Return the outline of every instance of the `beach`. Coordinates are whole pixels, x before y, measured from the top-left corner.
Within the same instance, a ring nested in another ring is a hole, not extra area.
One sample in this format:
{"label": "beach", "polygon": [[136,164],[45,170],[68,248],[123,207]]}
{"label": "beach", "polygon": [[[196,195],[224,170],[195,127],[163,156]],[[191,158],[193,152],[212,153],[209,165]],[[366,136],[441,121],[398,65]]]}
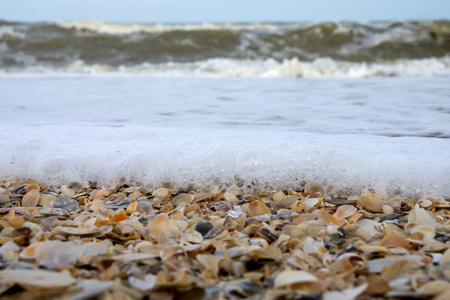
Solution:
{"label": "beach", "polygon": [[42,22],[28,23],[0,21],[0,219],[0,296],[5,299],[20,297],[34,299],[370,299],[449,299],[450,118],[448,21],[204,24],[135,24],[95,22]]}

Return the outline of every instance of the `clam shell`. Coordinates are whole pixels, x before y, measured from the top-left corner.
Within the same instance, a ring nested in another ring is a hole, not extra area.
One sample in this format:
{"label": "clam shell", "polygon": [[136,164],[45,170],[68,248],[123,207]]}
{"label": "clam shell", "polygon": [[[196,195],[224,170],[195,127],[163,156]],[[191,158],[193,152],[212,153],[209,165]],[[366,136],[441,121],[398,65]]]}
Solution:
{"label": "clam shell", "polygon": [[6,270],[0,270],[0,278],[5,280],[14,282],[19,285],[27,289],[39,288],[40,289],[51,289],[66,288],[76,283],[76,280],[71,276],[69,272],[55,272],[35,269],[31,270],[27,269],[10,269]]}
{"label": "clam shell", "polygon": [[43,266],[54,269],[63,266],[70,264],[83,255],[85,245],[73,242],[49,241],[45,241],[38,244],[35,250],[35,258],[38,263]]}
{"label": "clam shell", "polygon": [[34,207],[38,204],[40,196],[39,189],[32,189],[25,194],[22,199],[22,206],[27,207]]}
{"label": "clam shell", "polygon": [[239,199],[234,194],[229,192],[225,192],[224,195],[225,200],[232,202],[236,204],[239,203]]}
{"label": "clam shell", "polygon": [[349,205],[342,205],[337,208],[337,211],[343,211],[344,213],[344,218],[348,218],[355,214],[357,212],[357,208],[355,206]]}
{"label": "clam shell", "polygon": [[311,274],[307,272],[303,271],[296,271],[286,270],[277,275],[275,279],[274,286],[275,288],[286,287],[284,286],[289,286],[300,283],[308,283],[317,282],[318,278]]}
{"label": "clam shell", "polygon": [[364,208],[372,212],[382,212],[383,200],[374,194],[370,193],[372,194],[362,194],[358,201]]}
{"label": "clam shell", "polygon": [[255,200],[251,202],[250,201],[248,208],[248,214],[252,217],[253,217],[266,214],[271,214],[271,212],[269,208],[263,202],[259,200]]}
{"label": "clam shell", "polygon": [[410,245],[410,242],[405,238],[404,237],[397,234],[389,234],[382,239],[379,246],[383,246],[387,248],[396,248],[400,247],[402,248],[409,249]]}
{"label": "clam shell", "polygon": [[313,208],[319,201],[319,199],[317,198],[306,198],[301,201],[301,202],[305,204],[308,208],[309,209]]}

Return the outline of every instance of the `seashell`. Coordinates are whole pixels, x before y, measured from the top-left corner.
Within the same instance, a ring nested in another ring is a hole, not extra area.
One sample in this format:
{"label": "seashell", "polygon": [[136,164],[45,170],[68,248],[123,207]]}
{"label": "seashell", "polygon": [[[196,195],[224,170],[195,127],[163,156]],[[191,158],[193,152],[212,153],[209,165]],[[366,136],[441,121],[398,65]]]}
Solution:
{"label": "seashell", "polygon": [[360,246],[359,249],[364,253],[368,255],[373,255],[375,254],[380,255],[384,255],[388,254],[389,250],[386,247],[374,245],[367,245],[365,246]]}
{"label": "seashell", "polygon": [[137,211],[138,202],[137,201],[133,201],[135,202],[129,203],[131,204],[127,207],[126,212],[130,214],[132,214]]}
{"label": "seashell", "polygon": [[450,248],[446,250],[443,254],[439,262],[440,265],[449,264],[450,264]]}
{"label": "seashell", "polygon": [[113,215],[108,215],[109,222],[112,223],[112,222],[117,223],[128,219],[124,210],[122,209],[121,209]]}
{"label": "seashell", "polygon": [[167,232],[173,232],[179,235],[180,231],[176,225],[172,224],[166,215],[162,214],[160,214],[148,222],[148,235],[154,239],[157,239],[162,233]]}
{"label": "seashell", "polygon": [[434,297],[433,300],[446,300],[450,299],[450,290],[444,292],[443,293],[438,295],[439,296]]}
{"label": "seashell", "polygon": [[163,187],[156,189],[152,194],[154,197],[158,198],[163,199],[167,196],[169,192],[167,191],[169,190]]}
{"label": "seashell", "polygon": [[361,256],[354,253],[345,253],[338,258],[329,268],[332,271],[337,273],[341,273],[346,272],[352,270],[361,270],[367,267],[367,261]]}
{"label": "seashell", "polygon": [[273,201],[278,202],[285,198],[287,196],[282,192],[280,191],[276,193],[272,196]]}
{"label": "seashell", "polygon": [[391,256],[384,258],[377,259],[371,260],[368,263],[369,272],[374,273],[378,273],[382,272],[384,266],[385,267],[390,267],[396,263],[399,262],[410,262],[415,264],[419,264],[422,260],[422,256],[416,255],[401,255],[399,256]]}
{"label": "seashell", "polygon": [[28,191],[35,189],[39,191],[40,191],[40,188],[38,184],[34,183],[27,185],[26,188],[26,192],[30,192]]}
{"label": "seashell", "polygon": [[188,223],[186,221],[180,220],[171,220],[171,223],[177,226],[180,231],[180,232],[184,232],[188,227]]}
{"label": "seashell", "polygon": [[349,205],[342,205],[338,207],[336,211],[343,211],[344,213],[343,217],[346,218],[348,218],[352,216],[357,212],[357,208],[355,206]]}
{"label": "seashell", "polygon": [[362,194],[358,201],[359,205],[360,204],[366,209],[372,212],[382,212],[383,200],[377,196],[375,196],[377,195],[372,193],[370,194]]}
{"label": "seashell", "polygon": [[324,246],[324,243],[321,241],[317,241],[310,237],[307,237],[304,243],[303,247],[303,251],[308,254],[314,254],[321,255],[327,252],[327,250]]}
{"label": "seashell", "polygon": [[324,194],[324,190],[323,186],[317,183],[313,182],[310,182],[306,184],[304,190],[305,194],[309,195],[314,192],[319,193],[323,195]]}
{"label": "seashell", "polygon": [[436,234],[436,230],[435,227],[428,225],[421,225],[415,227],[411,229],[411,234],[410,238],[413,239],[423,241],[425,242],[430,241],[434,241],[434,238]]}
{"label": "seashell", "polygon": [[65,186],[62,186],[61,189],[61,191],[64,197],[74,197],[76,193],[73,189],[70,189]]}
{"label": "seashell", "polygon": [[424,199],[419,202],[420,207],[426,208],[431,206],[432,204],[433,206],[433,202],[430,200],[428,199]]}
{"label": "seashell", "polygon": [[378,236],[380,236],[384,229],[382,225],[372,220],[364,219],[360,221],[359,221],[353,225],[350,229],[354,234],[360,237],[365,240],[371,240],[377,237]]}
{"label": "seashell", "polygon": [[212,193],[197,193],[193,195],[194,197],[195,198],[191,201],[195,203],[209,199],[216,195]]}
{"label": "seashell", "polygon": [[281,209],[285,209],[290,207],[294,202],[298,200],[298,196],[294,195],[285,197],[280,200],[272,204],[272,207],[277,210]]}
{"label": "seashell", "polygon": [[416,203],[414,210],[411,211],[408,216],[408,223],[416,223],[420,225],[427,225],[435,227],[440,227],[440,224],[436,222],[433,215],[424,209],[422,208],[417,204]]}
{"label": "seashell", "polygon": [[43,194],[45,193],[41,194],[39,198],[38,205],[48,207],[51,205],[51,201],[55,198],[56,198],[56,196],[49,194]]}
{"label": "seashell", "polygon": [[389,215],[394,213],[394,208],[388,205],[384,205],[383,204],[382,209],[383,214]]}
{"label": "seashell", "polygon": [[432,281],[425,284],[419,288],[417,292],[420,294],[425,295],[430,295],[434,296],[439,295],[449,290],[450,290],[450,283],[446,281],[442,280],[435,280],[437,281]]}
{"label": "seashell", "polygon": [[232,207],[232,205],[230,202],[224,201],[219,201],[217,202],[212,203],[208,206],[210,206],[210,208],[216,211],[220,211],[225,212],[229,211]]}
{"label": "seashell", "polygon": [[39,243],[36,247],[35,252],[35,259],[39,264],[48,268],[55,269],[70,264],[82,256],[84,251],[84,245],[74,242],[48,241]]}
{"label": "seashell", "polygon": [[435,241],[425,245],[421,250],[423,252],[439,252],[445,250],[446,250],[450,247],[448,245],[441,242]]}
{"label": "seashell", "polygon": [[27,207],[34,207],[38,204],[39,200],[40,194],[38,189],[32,189],[23,196],[22,201],[22,206]]}
{"label": "seashell", "polygon": [[219,271],[219,264],[224,258],[223,256],[206,254],[200,254],[196,256],[196,260],[206,269],[211,269],[216,275]]}
{"label": "seashell", "polygon": [[73,190],[77,193],[79,193],[83,188],[82,184],[78,182],[74,181],[75,182],[71,182],[66,185],[68,189],[72,189]]}
{"label": "seashell", "polygon": [[23,259],[34,259],[35,257],[35,251],[37,247],[40,243],[33,243],[23,250],[19,255],[20,258]]}
{"label": "seashell", "polygon": [[202,234],[199,232],[191,228],[187,230],[186,231],[182,236],[182,240],[188,242],[198,244],[202,243],[204,239]]}
{"label": "seashell", "polygon": [[15,216],[11,218],[7,221],[11,224],[12,227],[17,228],[23,226],[24,222],[24,218],[20,216]]}
{"label": "seashell", "polygon": [[366,283],[361,285],[354,288],[352,288],[346,289],[340,292],[333,292],[335,291],[329,292],[325,292],[322,299],[325,300],[340,300],[357,299],[357,297],[361,294],[368,288],[368,284]]}
{"label": "seashell", "polygon": [[302,199],[301,202],[305,204],[308,208],[309,209],[313,208],[319,201],[319,199],[317,198],[304,198],[306,199]]}
{"label": "seashell", "polygon": [[311,274],[307,272],[303,271],[295,271],[287,270],[282,272],[275,277],[274,286],[275,288],[288,287],[293,287],[298,284],[317,282],[318,278]]}
{"label": "seashell", "polygon": [[54,208],[60,208],[65,210],[69,212],[74,211],[78,209],[78,202],[74,199],[66,197],[55,197],[51,202],[51,207]]}
{"label": "seashell", "polygon": [[239,203],[239,199],[233,194],[229,192],[225,192],[224,195],[225,200],[229,201],[233,203],[237,204]]}
{"label": "seashell", "polygon": [[340,224],[342,223],[330,214],[324,209],[321,209],[318,214],[317,218],[319,219],[323,219],[325,223],[329,223],[334,224],[338,226],[342,225]]}
{"label": "seashell", "polygon": [[6,281],[10,281],[15,283],[26,289],[57,289],[66,288],[72,285],[76,284],[76,280],[71,276],[69,272],[54,272],[45,270],[33,269],[9,269],[5,270],[0,270],[0,278]]}
{"label": "seashell", "polygon": [[271,214],[271,212],[269,208],[263,202],[259,200],[255,200],[251,202],[250,201],[248,208],[248,214],[252,217],[253,217],[266,214]]}
{"label": "seashell", "polygon": [[83,227],[58,227],[59,233],[70,235],[77,235],[81,236],[88,235],[95,235],[99,233],[100,233],[100,229],[97,227],[89,227],[91,228]]}
{"label": "seashell", "polygon": [[152,274],[146,274],[142,279],[134,276],[130,276],[128,279],[128,283],[133,287],[141,291],[148,291],[152,290],[155,285],[157,278],[158,277]]}
{"label": "seashell", "polygon": [[135,200],[139,198],[141,196],[141,192],[139,190],[135,190],[135,191],[131,193],[128,197],[131,199]]}
{"label": "seashell", "polygon": [[389,234],[382,239],[379,246],[383,246],[387,248],[396,248],[400,247],[402,248],[409,249],[410,248],[410,244],[408,240],[402,236],[401,236],[397,234]]}
{"label": "seashell", "polygon": [[182,193],[176,196],[171,200],[171,204],[176,207],[181,203],[190,203],[193,201],[194,197],[193,195],[186,193]]}
{"label": "seashell", "polygon": [[137,201],[137,212],[141,213],[142,214],[149,214],[153,209],[153,207],[150,201],[140,200],[142,201]]}

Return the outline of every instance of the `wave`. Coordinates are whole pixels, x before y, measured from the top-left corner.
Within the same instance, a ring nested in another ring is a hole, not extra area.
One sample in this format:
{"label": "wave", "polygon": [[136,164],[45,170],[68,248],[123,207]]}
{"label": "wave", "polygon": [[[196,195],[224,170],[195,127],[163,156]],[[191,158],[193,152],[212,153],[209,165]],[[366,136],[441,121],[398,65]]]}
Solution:
{"label": "wave", "polygon": [[162,77],[174,76],[180,77],[239,78],[350,78],[373,77],[414,76],[427,76],[450,75],[450,57],[432,58],[412,60],[401,59],[397,60],[375,63],[337,61],[330,58],[322,58],[309,62],[301,61],[295,58],[278,62],[272,59],[262,60],[236,60],[219,58],[190,63],[177,63],[173,62],[158,64],[152,64],[146,63],[133,66],[113,66],[105,64],[87,64],[81,60],[75,62],[64,68],[55,68],[43,66],[37,66],[16,70],[5,68],[0,68],[0,77],[8,77],[23,73],[34,74],[40,74],[45,73],[53,75],[57,73],[80,74],[91,74],[144,75]]}
{"label": "wave", "polygon": [[446,74],[450,52],[450,21],[421,22],[417,21],[401,22],[380,22],[358,23],[344,21],[323,23],[266,23],[242,24],[127,24],[96,22],[65,22],[52,23],[22,23],[0,22],[0,69],[4,72],[20,72],[32,70],[46,70],[62,72],[76,70],[123,72],[141,72],[153,74],[158,69],[164,74],[193,72],[206,75],[210,73],[224,75],[221,71],[210,72],[205,69],[223,69],[224,64],[234,68],[230,76],[275,76],[278,68],[287,69],[288,77],[318,77],[322,76],[351,77],[358,72],[365,76],[407,76],[421,74],[415,69],[423,69],[420,65],[431,62],[431,70],[427,74]]}

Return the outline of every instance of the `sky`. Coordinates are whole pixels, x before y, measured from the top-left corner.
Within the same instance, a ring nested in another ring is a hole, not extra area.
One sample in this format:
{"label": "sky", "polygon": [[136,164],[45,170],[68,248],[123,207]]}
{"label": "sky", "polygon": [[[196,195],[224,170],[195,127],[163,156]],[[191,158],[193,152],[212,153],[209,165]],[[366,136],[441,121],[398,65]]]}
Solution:
{"label": "sky", "polygon": [[341,20],[362,21],[385,20],[409,20],[414,19],[425,20],[450,19],[450,0],[119,0],[0,0],[0,19],[11,21],[56,21],[65,20],[82,21],[87,20],[91,21],[157,23],[250,22],[332,21]]}

